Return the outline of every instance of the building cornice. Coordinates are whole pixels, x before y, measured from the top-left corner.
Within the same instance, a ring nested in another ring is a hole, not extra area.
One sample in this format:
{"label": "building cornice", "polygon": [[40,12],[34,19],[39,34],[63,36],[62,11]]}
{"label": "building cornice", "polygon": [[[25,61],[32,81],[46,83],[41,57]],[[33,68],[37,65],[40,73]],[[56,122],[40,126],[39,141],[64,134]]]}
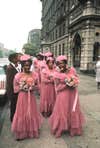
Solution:
{"label": "building cornice", "polygon": [[93,14],[95,15],[90,15],[82,16],[76,20],[69,24],[69,29],[70,29],[74,26],[82,22],[87,20],[91,20],[100,21],[100,15],[97,15]]}

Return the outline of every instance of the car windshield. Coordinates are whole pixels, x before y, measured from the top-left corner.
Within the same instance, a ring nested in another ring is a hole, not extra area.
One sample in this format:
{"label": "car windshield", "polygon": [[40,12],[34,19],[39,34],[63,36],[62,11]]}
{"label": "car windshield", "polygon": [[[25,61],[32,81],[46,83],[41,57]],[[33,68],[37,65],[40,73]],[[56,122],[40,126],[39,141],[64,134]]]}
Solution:
{"label": "car windshield", "polygon": [[4,75],[5,73],[4,68],[2,67],[0,67],[0,75]]}

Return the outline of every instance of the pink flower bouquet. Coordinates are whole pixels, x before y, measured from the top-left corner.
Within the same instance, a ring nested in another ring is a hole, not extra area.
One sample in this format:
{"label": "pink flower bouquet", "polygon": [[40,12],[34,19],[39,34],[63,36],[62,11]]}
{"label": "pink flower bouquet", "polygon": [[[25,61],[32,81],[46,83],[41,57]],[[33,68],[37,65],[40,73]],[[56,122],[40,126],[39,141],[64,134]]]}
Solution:
{"label": "pink flower bouquet", "polygon": [[22,78],[19,83],[20,87],[20,90],[26,91],[27,92],[29,90],[33,90],[34,84],[34,82],[32,78],[29,78],[25,79],[27,78]]}
{"label": "pink flower bouquet", "polygon": [[67,78],[65,80],[66,85],[72,88],[74,88],[78,86],[79,80],[77,76],[71,75],[69,76],[67,76]]}

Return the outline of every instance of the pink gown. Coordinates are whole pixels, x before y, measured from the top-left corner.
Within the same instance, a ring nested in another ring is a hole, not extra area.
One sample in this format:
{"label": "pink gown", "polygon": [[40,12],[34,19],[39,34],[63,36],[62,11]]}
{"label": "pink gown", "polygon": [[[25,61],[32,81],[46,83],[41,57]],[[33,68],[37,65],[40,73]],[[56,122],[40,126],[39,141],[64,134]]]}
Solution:
{"label": "pink gown", "polygon": [[52,76],[55,71],[55,69],[51,70],[48,68],[46,68],[42,70],[41,75],[41,87],[40,102],[40,112],[46,117],[50,115],[52,113],[54,106],[56,98],[55,88],[54,81],[53,77]]}
{"label": "pink gown", "polygon": [[36,61],[35,59],[34,65],[35,69],[35,73],[36,71],[38,75],[39,80],[38,78],[39,82],[38,80],[38,87],[40,92],[41,90],[41,73],[42,69],[46,68],[46,64],[44,60],[42,61],[41,61],[37,59]]}
{"label": "pink gown", "polygon": [[11,130],[15,135],[16,139],[32,138],[35,137],[37,138],[39,135],[39,129],[41,126],[43,119],[43,118],[39,112],[38,112],[37,108],[36,99],[34,95],[34,91],[32,91],[36,88],[34,87],[35,88],[31,91],[32,90],[28,90],[28,92],[22,91],[20,89],[20,82],[23,80],[27,80],[27,82],[32,84],[33,83],[37,83],[37,75],[36,73],[32,73],[30,77],[28,77],[23,73],[19,73],[15,76],[14,83],[14,90],[15,92],[19,92],[18,96],[17,107],[16,105],[16,110],[12,124]]}
{"label": "pink gown", "polygon": [[[77,100],[75,96],[78,95],[78,92],[77,88],[71,88],[66,85],[65,81],[66,77],[69,77],[71,75],[75,77],[78,84],[78,78],[74,69],[75,68],[70,68],[67,74],[59,72],[55,74],[55,79],[57,95],[55,104],[52,115],[50,116],[49,121],[50,126],[51,130],[51,133],[55,135],[56,137],[60,137],[63,131],[69,131],[71,136],[77,135],[81,135],[82,133],[82,126],[85,120],[80,108],[79,97],[79,96],[77,96]],[[75,104],[75,100],[77,101],[76,103],[76,107]],[[73,110],[74,107],[74,112]]]}

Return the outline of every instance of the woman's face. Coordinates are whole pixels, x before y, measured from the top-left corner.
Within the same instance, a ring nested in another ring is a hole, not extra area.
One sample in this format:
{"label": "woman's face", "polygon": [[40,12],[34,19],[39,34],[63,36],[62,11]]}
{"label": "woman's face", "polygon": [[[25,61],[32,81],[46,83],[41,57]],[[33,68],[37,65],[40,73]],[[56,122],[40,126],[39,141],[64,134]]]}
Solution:
{"label": "woman's face", "polygon": [[66,65],[65,61],[59,61],[58,63],[58,67],[59,67],[61,72],[64,72],[66,69]]}
{"label": "woman's face", "polygon": [[48,61],[48,64],[47,64],[50,69],[52,69],[54,64],[54,61]]}
{"label": "woman's face", "polygon": [[24,64],[23,68],[24,70],[24,72],[29,73],[30,72],[30,68],[31,66],[30,62],[26,61]]}

